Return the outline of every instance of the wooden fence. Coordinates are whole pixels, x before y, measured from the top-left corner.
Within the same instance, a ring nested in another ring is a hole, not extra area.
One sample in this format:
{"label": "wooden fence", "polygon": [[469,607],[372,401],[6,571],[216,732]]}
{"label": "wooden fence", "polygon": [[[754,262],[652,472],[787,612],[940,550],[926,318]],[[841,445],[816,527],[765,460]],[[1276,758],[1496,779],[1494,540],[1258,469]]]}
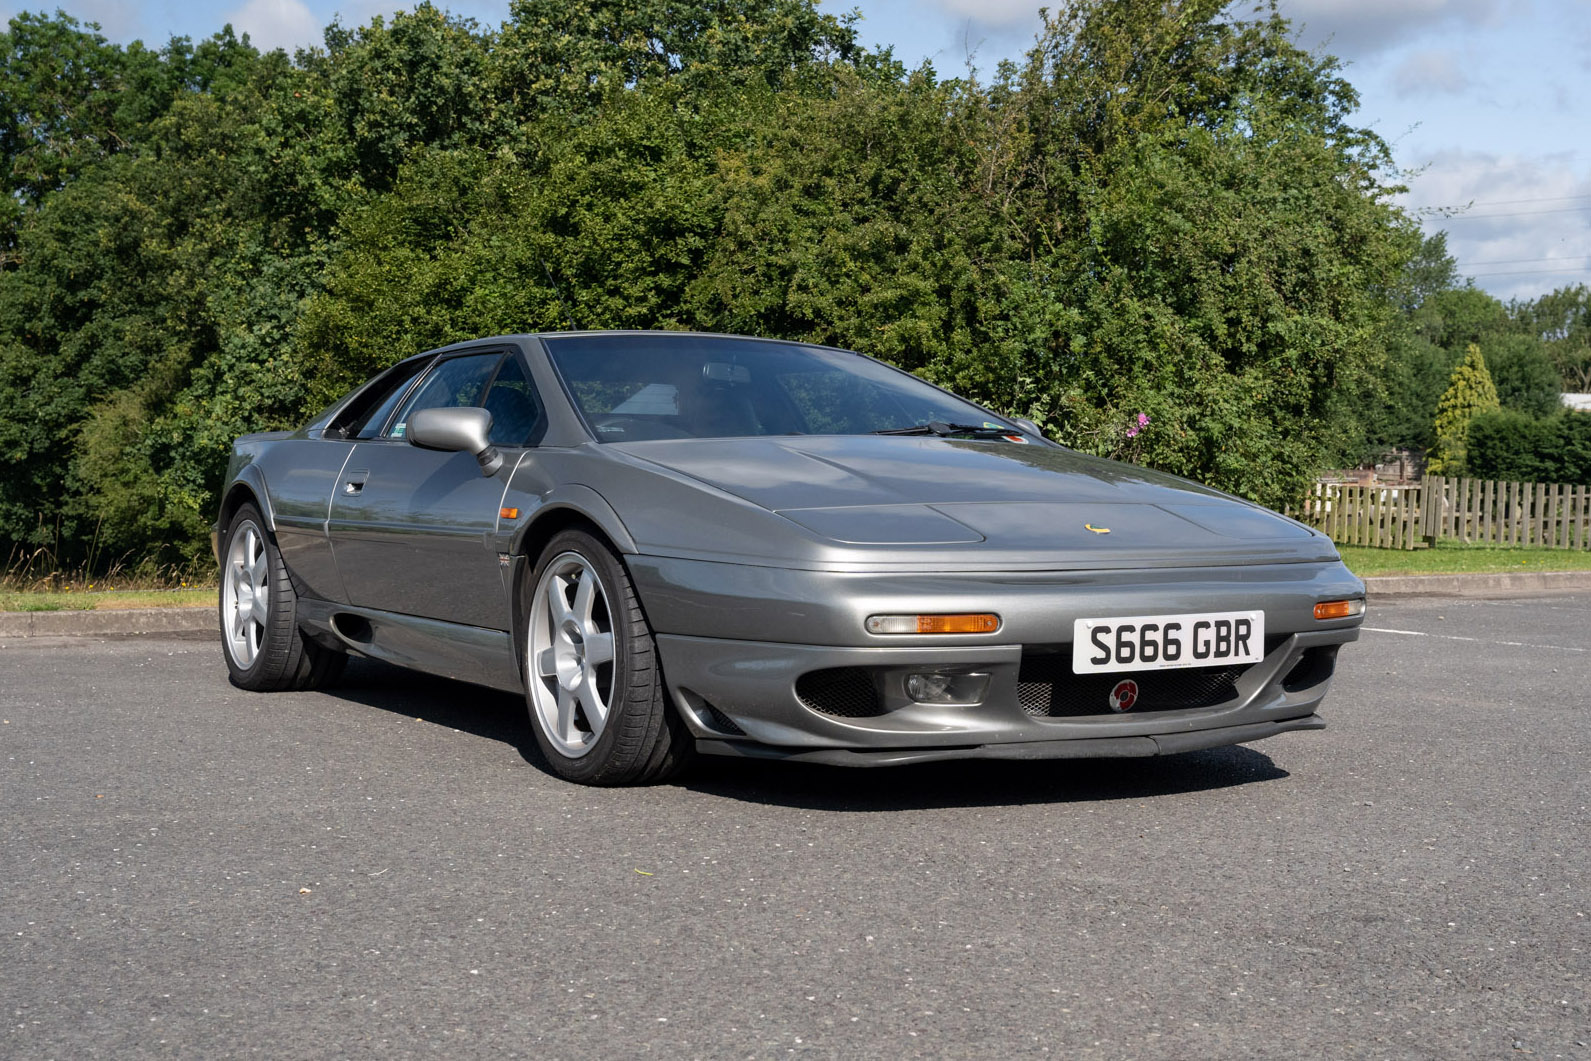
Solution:
{"label": "wooden fence", "polygon": [[1439,540],[1498,545],[1525,545],[1550,548],[1591,549],[1591,487],[1535,483],[1514,483],[1429,476],[1419,485],[1316,483],[1307,499],[1299,519],[1326,532],[1339,544],[1411,549]]}

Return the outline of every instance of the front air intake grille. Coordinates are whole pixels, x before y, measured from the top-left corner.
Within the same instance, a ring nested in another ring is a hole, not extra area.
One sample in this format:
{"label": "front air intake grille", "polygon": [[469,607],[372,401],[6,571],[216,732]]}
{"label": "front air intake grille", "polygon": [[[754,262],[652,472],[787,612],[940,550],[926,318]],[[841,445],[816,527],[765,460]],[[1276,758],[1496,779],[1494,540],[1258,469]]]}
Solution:
{"label": "front air intake grille", "polygon": [[1112,691],[1126,678],[1138,684],[1138,698],[1130,713],[1210,707],[1236,698],[1236,682],[1250,664],[1223,667],[1080,675],[1072,673],[1070,652],[1024,655],[1017,680],[1019,703],[1028,715],[1038,717],[1074,717],[1113,714],[1109,702]]}
{"label": "front air intake grille", "polygon": [[744,730],[732,719],[717,707],[708,702],[704,702],[704,709],[713,726],[720,731],[734,735],[744,735]]}
{"label": "front air intake grille", "polygon": [[1283,680],[1283,688],[1288,692],[1298,692],[1321,684],[1332,676],[1339,645],[1334,645],[1312,647],[1306,650],[1298,662]]}
{"label": "front air intake grille", "polygon": [[810,672],[801,676],[796,683],[796,693],[801,702],[810,709],[832,716],[850,718],[874,717],[884,713],[876,682],[871,672],[862,668],[834,668]]}

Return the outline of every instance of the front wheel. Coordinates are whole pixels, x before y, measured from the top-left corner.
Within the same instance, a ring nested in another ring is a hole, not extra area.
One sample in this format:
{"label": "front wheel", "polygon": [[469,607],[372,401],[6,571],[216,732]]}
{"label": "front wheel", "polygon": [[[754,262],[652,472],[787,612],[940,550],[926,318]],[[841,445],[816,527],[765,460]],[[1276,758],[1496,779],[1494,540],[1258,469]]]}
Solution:
{"label": "front wheel", "polygon": [[335,680],[346,662],[346,654],[309,641],[296,626],[296,593],[289,574],[256,506],[244,503],[233,516],[226,531],[219,606],[224,655],[232,682],[245,690],[268,691],[318,688]]}
{"label": "front wheel", "polygon": [[660,781],[680,769],[691,748],[691,738],[670,705],[658,664],[652,634],[623,564],[605,544],[584,531],[572,530],[557,534],[541,553],[523,609],[527,701],[535,739],[555,773],[567,780],[594,785],[638,784]]}

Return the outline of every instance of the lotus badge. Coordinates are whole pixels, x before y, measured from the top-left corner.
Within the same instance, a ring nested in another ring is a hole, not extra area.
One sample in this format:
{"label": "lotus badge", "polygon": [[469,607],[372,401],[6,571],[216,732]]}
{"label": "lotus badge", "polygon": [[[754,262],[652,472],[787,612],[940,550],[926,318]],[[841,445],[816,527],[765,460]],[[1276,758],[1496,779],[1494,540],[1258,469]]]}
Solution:
{"label": "lotus badge", "polygon": [[1097,534],[1106,534],[1111,533],[1110,528],[1104,527],[1098,527],[1094,526],[1090,523],[1085,523],[1085,529]]}

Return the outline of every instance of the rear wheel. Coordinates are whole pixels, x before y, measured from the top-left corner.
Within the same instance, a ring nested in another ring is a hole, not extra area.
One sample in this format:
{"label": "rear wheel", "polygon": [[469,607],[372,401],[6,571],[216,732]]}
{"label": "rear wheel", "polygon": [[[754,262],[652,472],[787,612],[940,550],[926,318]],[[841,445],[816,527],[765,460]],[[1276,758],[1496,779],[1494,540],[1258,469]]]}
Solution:
{"label": "rear wheel", "polygon": [[233,683],[248,690],[267,691],[317,688],[336,679],[346,662],[346,655],[306,639],[296,625],[296,593],[289,574],[257,508],[251,502],[240,507],[229,522],[224,545],[220,597],[220,621],[225,660]]}
{"label": "rear wheel", "polygon": [[572,529],[556,535],[543,551],[533,572],[533,589],[523,600],[527,702],[536,741],[554,771],[566,780],[595,785],[639,784],[662,780],[678,770],[691,750],[691,738],[669,703],[650,629],[623,564],[606,545],[588,533]]}

